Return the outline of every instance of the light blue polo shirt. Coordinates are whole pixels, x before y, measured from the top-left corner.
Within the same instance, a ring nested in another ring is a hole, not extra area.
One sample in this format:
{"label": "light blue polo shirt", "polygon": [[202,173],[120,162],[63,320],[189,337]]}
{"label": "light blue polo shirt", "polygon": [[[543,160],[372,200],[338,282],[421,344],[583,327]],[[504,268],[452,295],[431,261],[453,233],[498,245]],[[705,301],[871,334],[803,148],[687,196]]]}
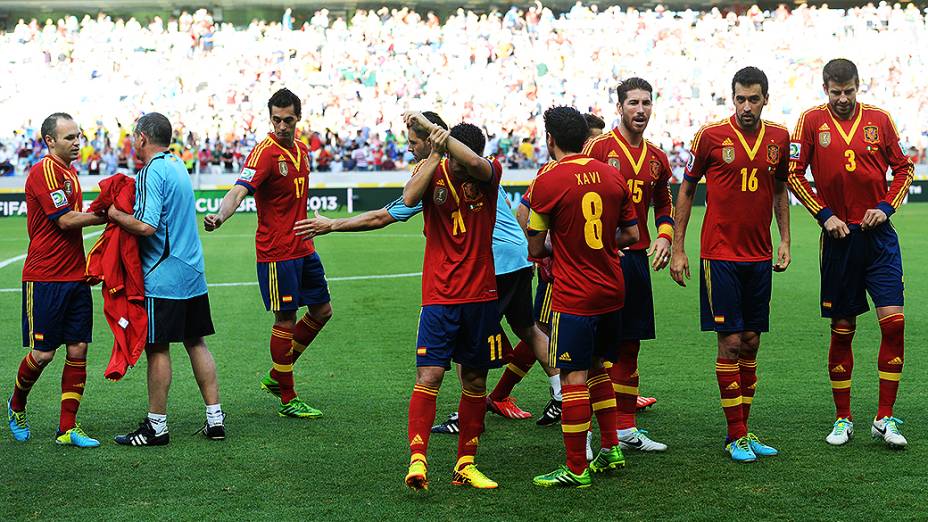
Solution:
{"label": "light blue polo shirt", "polygon": [[[496,276],[507,274],[531,266],[528,260],[528,244],[522,230],[513,214],[504,188],[500,185],[498,194],[496,222],[493,230],[492,245],[495,269]],[[423,210],[421,202],[414,207],[407,207],[404,202],[402,196],[385,207],[388,212],[395,220],[405,222]]]}
{"label": "light blue polo shirt", "polygon": [[138,175],[136,181],[135,218],[155,228],[156,232],[150,236],[139,236],[139,244],[146,297],[173,299],[187,299],[207,293],[202,247],[199,239],[195,205],[195,197],[189,175],[181,159],[167,151],[153,157]]}

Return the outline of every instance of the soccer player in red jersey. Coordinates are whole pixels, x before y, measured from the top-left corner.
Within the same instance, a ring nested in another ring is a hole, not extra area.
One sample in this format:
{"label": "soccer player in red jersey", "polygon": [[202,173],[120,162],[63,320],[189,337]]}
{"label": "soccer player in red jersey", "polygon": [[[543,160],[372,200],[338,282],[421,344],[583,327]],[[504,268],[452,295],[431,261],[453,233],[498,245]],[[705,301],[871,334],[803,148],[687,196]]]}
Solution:
{"label": "soccer player in red jersey", "polygon": [[[757,456],[776,456],[777,450],[760,442],[748,429],[748,418],[757,383],[756,362],[761,333],[769,330],[769,305],[771,293],[771,271],[784,271],[790,262],[789,204],[786,186],[789,134],[784,127],[761,119],[762,109],[769,101],[767,77],[759,68],[747,67],[735,73],[732,82],[732,97],[736,114],[724,120],[706,125],[697,132],[691,146],[691,157],[677,201],[675,236],[670,272],[673,279],[683,287],[689,276],[689,263],[683,246],[697,183],[705,176],[707,186],[707,208],[701,235],[701,273],[700,282],[702,331],[717,331],[718,349],[716,375],[728,428],[726,448],[732,459],[739,462],[754,462]],[[776,264],[772,266],[771,214],[775,214],[780,236]]]}
{"label": "soccer player in red jersey", "polygon": [[403,202],[408,208],[422,203],[426,241],[422,281],[422,302],[417,339],[417,376],[409,407],[408,435],[411,458],[405,483],[416,491],[428,487],[426,459],[429,435],[436,412],[436,399],[442,379],[452,360],[461,365],[462,393],[459,406],[458,456],[451,483],[490,490],[499,486],[476,468],[474,459],[483,429],[486,409],[486,378],[488,369],[502,367],[504,354],[497,304],[497,291],[492,248],[492,240],[502,165],[494,158],[480,157],[486,143],[482,131],[472,124],[460,123],[447,132],[418,113],[405,113],[404,118],[408,127],[421,128],[429,132],[433,150],[404,187]]}
{"label": "soccer player in red jersey", "polygon": [[[642,137],[652,114],[652,86],[644,79],[633,77],[620,82],[617,88],[618,110],[621,118],[618,127],[587,142],[583,150],[584,154],[615,167],[625,179],[634,202],[638,219],[639,241],[624,250],[621,262],[628,298],[622,311],[622,328],[619,358],[615,365],[607,365],[615,389],[618,411],[617,424],[621,448],[643,451],[666,451],[667,445],[652,440],[636,428],[636,414],[639,389],[638,355],[641,341],[655,338],[654,310],[648,258],[653,257],[650,268],[658,272],[668,265],[673,235],[673,205],[669,184],[672,174],[668,159],[660,148]],[[652,243],[647,224],[647,216],[653,203],[658,236]]]}
{"label": "soccer player in red jersey", "polygon": [[[534,258],[554,257],[549,359],[561,372],[563,403],[561,424],[568,462],[551,473],[536,476],[532,482],[543,487],[588,487],[591,483],[590,473],[621,467],[625,464],[616,433],[616,401],[612,384],[602,362],[616,360],[625,290],[618,250],[639,240],[635,209],[625,182],[615,168],[580,153],[589,131],[583,115],[572,107],[552,107],[544,113],[547,147],[556,164],[536,178],[533,185],[528,229],[529,253]],[[586,434],[590,427],[591,410],[597,416],[601,437],[601,450],[588,466],[585,453]],[[550,249],[545,242],[551,236]]]}
{"label": "soccer player in red jersey", "polygon": [[12,395],[8,401],[8,415],[10,430],[17,441],[26,441],[32,436],[25,412],[28,394],[46,366],[51,362],[59,345],[65,344],[67,352],[61,382],[61,409],[56,444],[95,448],[100,443],[87,435],[75,421],[86,381],[87,343],[91,342],[93,309],[90,289],[84,281],[85,258],[81,228],[105,223],[105,217],[83,212],[82,193],[76,170],[70,165],[78,157],[80,145],[80,130],[71,116],[65,113],[53,113],[42,122],[41,134],[49,153],[31,168],[25,183],[29,244],[22,275],[23,287],[22,316],[23,346],[31,349],[19,366]]}
{"label": "soccer player in red jersey", "polygon": [[[296,235],[293,230],[295,223],[306,218],[309,169],[309,151],[305,144],[295,140],[295,128],[301,116],[301,100],[288,89],[280,89],[268,100],[268,108],[273,131],[250,152],[239,178],[223,199],[219,211],[204,218],[206,231],[216,230],[236,212],[246,195],[254,195],[258,216],[258,225],[256,234],[257,268],[260,290],[266,309],[274,313],[275,321],[271,331],[270,348],[273,366],[260,385],[280,399],[278,415],[301,418],[322,417],[322,412],[310,406],[298,397],[294,388],[293,365],[333,315],[323,264],[311,241]],[[298,322],[296,313],[303,305],[309,308]]]}
{"label": "soccer player in red jersey", "polygon": [[[828,365],[837,418],[826,440],[831,445],[844,445],[853,435],[850,396],[853,361],[852,341],[856,328],[856,317],[869,310],[866,294],[873,300],[882,335],[878,356],[879,386],[878,408],[870,433],[894,448],[904,448],[908,443],[899,430],[893,410],[903,366],[904,350],[904,289],[901,253],[896,233],[889,220],[902,203],[913,179],[913,164],[906,155],[891,116],[883,110],[856,101],[859,78],[856,66],[847,59],[834,59],[823,68],[823,87],[829,103],[805,111],[798,121],[790,146],[789,187],[822,226],[821,279],[821,315],[831,319],[831,340]],[[816,185],[814,191],[804,176],[809,167]],[[891,170],[894,178],[887,189],[886,170]]]}

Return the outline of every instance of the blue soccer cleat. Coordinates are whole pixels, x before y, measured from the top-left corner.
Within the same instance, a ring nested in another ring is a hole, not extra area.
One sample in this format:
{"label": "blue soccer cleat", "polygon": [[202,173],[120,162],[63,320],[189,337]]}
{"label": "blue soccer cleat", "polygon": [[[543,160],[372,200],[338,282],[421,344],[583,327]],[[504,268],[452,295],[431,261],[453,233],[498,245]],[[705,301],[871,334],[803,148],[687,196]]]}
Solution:
{"label": "blue soccer cleat", "polygon": [[728,443],[725,447],[726,450],[734,461],[742,463],[756,462],[756,456],[751,448],[751,444],[747,436],[745,436]]}
{"label": "blue soccer cleat", "polygon": [[8,417],[10,429],[15,440],[22,442],[29,440],[31,434],[30,429],[26,415],[25,410],[20,412],[13,412],[11,405],[12,396],[8,401]]}
{"label": "blue soccer cleat", "polygon": [[751,449],[755,455],[761,457],[774,456],[778,455],[778,450],[761,442],[756,435],[752,433],[748,433],[747,438],[750,444]]}
{"label": "blue soccer cleat", "polygon": [[63,433],[59,432],[57,433],[55,443],[59,445],[67,445],[82,448],[92,448],[97,447],[101,444],[99,441],[87,435],[77,423],[74,427],[68,430]]}

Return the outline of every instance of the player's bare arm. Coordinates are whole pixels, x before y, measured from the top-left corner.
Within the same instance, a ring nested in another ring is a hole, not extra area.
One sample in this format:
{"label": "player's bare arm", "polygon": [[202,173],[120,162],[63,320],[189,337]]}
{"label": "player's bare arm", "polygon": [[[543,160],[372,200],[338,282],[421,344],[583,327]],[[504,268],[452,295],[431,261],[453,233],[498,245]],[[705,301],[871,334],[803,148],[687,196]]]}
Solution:
{"label": "player's bare arm", "polygon": [[430,183],[434,173],[441,161],[444,150],[440,145],[443,141],[447,139],[448,132],[436,126],[430,135],[430,140],[433,144],[431,153],[423,162],[422,166],[416,169],[416,171],[404,187],[403,194],[403,201],[406,206],[413,207],[420,203]]}
{"label": "player's bare arm", "polygon": [[789,200],[786,182],[777,180],[774,187],[774,213],[780,237],[780,242],[777,251],[776,261],[773,268],[774,272],[782,272],[787,269],[791,261],[790,244],[791,246],[790,227],[790,209]]}
{"label": "player's bare arm", "polygon": [[688,260],[684,247],[686,230],[690,217],[697,184],[691,181],[684,179],[678,194],[675,210],[674,242],[672,248],[670,271],[671,278],[681,286],[686,287],[685,279],[691,278]]}
{"label": "player's bare arm", "polygon": [[210,214],[204,217],[204,228],[208,233],[217,229],[234,214],[248,193],[248,189],[240,185],[234,185],[223,198],[219,210],[216,214]]}
{"label": "player's bare arm", "polygon": [[527,235],[528,243],[529,256],[535,258],[541,259],[551,255],[550,242],[547,241],[548,235],[548,230],[538,231],[533,230]]}
{"label": "player's bare arm", "polygon": [[[484,158],[470,149],[467,145],[449,135],[446,139],[445,147],[452,158],[466,169],[467,176],[479,181],[489,181],[492,177],[493,173],[491,164]],[[424,128],[431,133],[442,129],[428,120],[422,113],[407,113],[403,115],[407,126]],[[434,147],[436,143],[430,138]]]}
{"label": "player's bare arm", "polygon": [[137,219],[133,216],[119,210],[114,206],[110,206],[108,210],[108,216],[110,221],[117,223],[120,227],[134,235],[145,236],[150,236],[157,232],[155,228]]}
{"label": "player's bare arm", "polygon": [[637,224],[631,226],[619,227],[616,231],[616,235],[617,247],[620,249],[630,246],[638,242],[640,238],[640,235]]}
{"label": "player's bare arm", "polygon": [[106,215],[99,215],[91,213],[75,211],[70,211],[59,217],[56,221],[59,228],[63,230],[70,230],[79,229],[90,226],[105,224],[107,220]]}
{"label": "player's bare arm", "polygon": [[297,236],[304,236],[308,239],[334,232],[349,232],[377,230],[396,222],[386,209],[377,209],[348,218],[329,219],[315,210],[315,217],[298,221],[295,225],[294,230]]}

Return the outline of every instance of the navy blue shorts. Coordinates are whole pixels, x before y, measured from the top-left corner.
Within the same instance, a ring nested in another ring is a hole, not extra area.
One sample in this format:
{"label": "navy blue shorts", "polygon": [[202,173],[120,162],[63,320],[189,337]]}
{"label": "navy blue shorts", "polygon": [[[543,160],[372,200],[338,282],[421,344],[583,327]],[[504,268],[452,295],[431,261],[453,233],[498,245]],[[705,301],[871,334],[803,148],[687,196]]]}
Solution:
{"label": "navy blue shorts", "polygon": [[622,328],[622,312],[618,310],[609,313],[591,316],[582,316],[556,312],[552,312],[548,356],[552,367],[567,370],[590,370],[594,357],[616,362],[619,349],[619,334]]}
{"label": "navy blue shorts", "polygon": [[875,307],[904,306],[904,288],[901,252],[897,236],[892,224],[888,222],[872,230],[862,231],[858,225],[850,225],[850,235],[843,239],[835,239],[823,232],[821,242],[821,316],[827,318],[846,318],[855,317],[869,310],[866,294],[870,295]]}
{"label": "navy blue shorts", "polygon": [[257,271],[260,290],[267,311],[294,311],[304,306],[322,304],[330,302],[330,297],[325,276],[324,268],[317,252],[303,258],[274,262],[257,262]]}
{"label": "navy blue shorts", "polygon": [[452,361],[468,368],[487,369],[502,367],[508,355],[504,347],[502,330],[500,326],[498,303],[493,301],[452,305],[427,305],[422,307],[419,319],[417,345],[417,367],[438,366],[450,369]]}
{"label": "navy blue shorts", "polygon": [[729,333],[750,331],[757,332],[769,332],[769,307],[771,295],[772,261],[738,262],[702,259],[700,271],[701,315],[701,330]]}
{"label": "navy blue shorts", "polygon": [[93,306],[90,287],[84,282],[22,282],[22,320],[23,346],[41,351],[53,351],[63,344],[90,343],[92,339]]}
{"label": "navy blue shorts", "polygon": [[546,325],[550,325],[552,311],[551,308],[552,292],[553,286],[538,277],[534,302],[534,319],[539,323]]}
{"label": "navy blue shorts", "polygon": [[655,324],[649,260],[645,251],[641,250],[634,251],[623,251],[623,255],[620,260],[624,277],[626,298],[622,311],[622,330],[619,339],[626,340],[647,340],[655,338]]}

